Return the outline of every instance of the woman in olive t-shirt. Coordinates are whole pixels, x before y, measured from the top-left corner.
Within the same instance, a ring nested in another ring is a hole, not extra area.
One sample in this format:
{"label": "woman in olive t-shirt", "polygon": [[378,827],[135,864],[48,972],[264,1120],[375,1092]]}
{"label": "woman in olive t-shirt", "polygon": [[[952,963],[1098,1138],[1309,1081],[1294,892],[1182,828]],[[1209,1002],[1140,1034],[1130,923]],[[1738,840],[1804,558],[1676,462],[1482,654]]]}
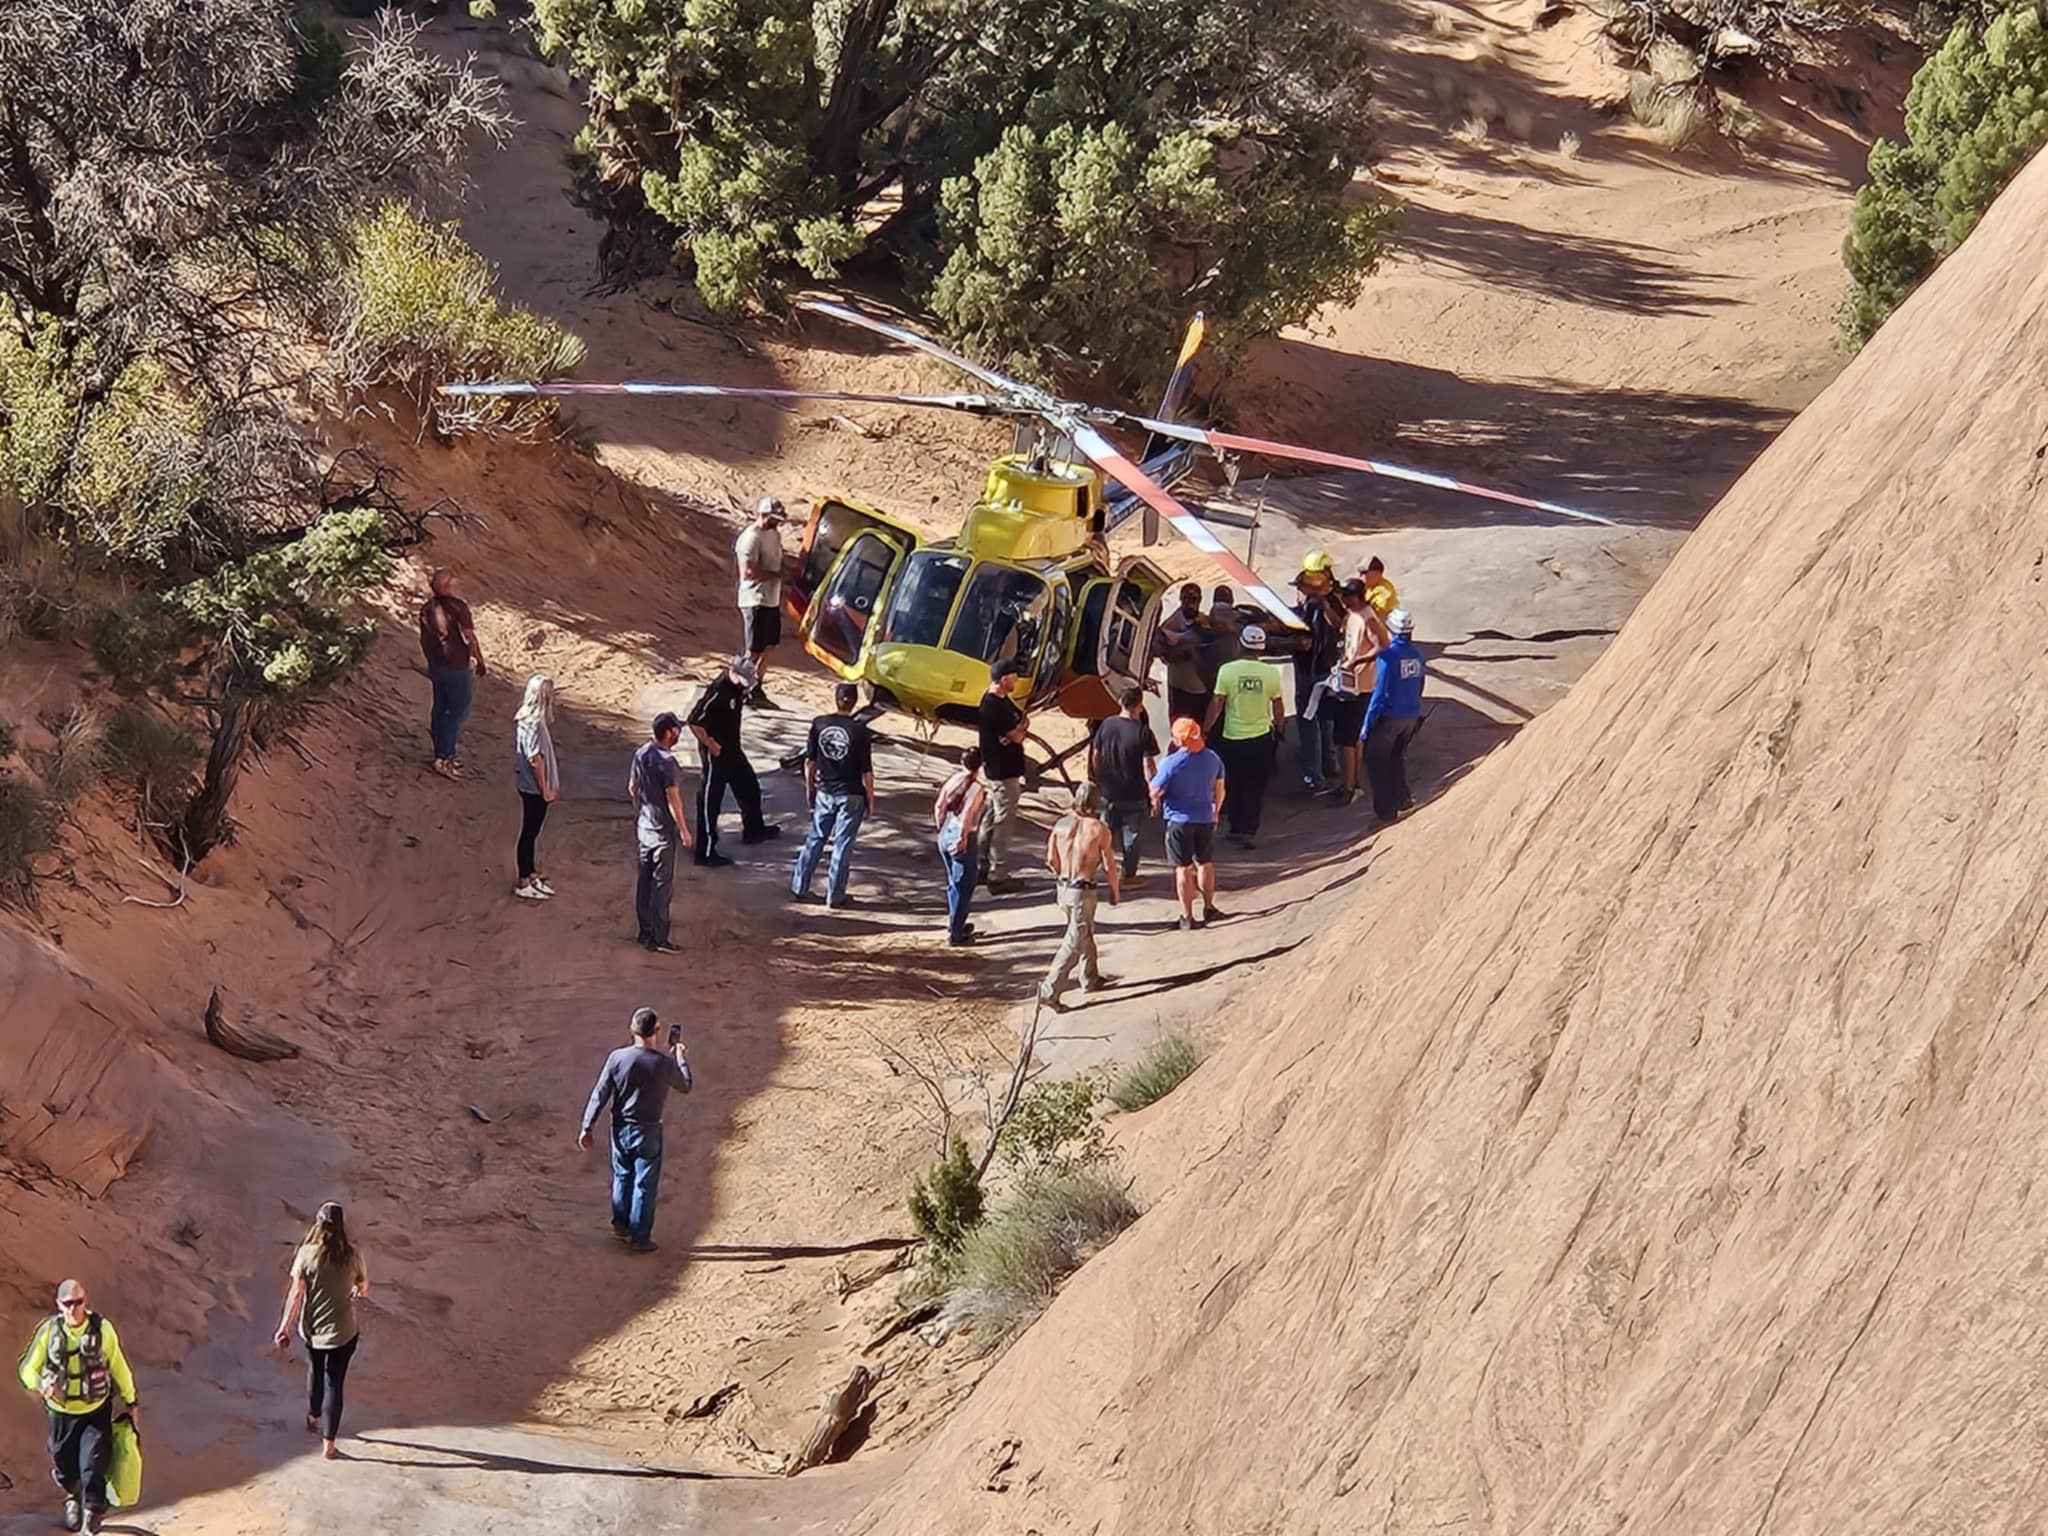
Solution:
{"label": "woman in olive t-shirt", "polygon": [[309,1358],[307,1430],[321,1434],[326,1459],[337,1459],[336,1441],[343,1404],[343,1389],[348,1366],[360,1337],[354,1302],[368,1294],[367,1272],[361,1253],[348,1239],[341,1206],[330,1201],[320,1207],[314,1223],[294,1255],[284,1309],[275,1337],[277,1347],[286,1347],[294,1322],[300,1323]]}

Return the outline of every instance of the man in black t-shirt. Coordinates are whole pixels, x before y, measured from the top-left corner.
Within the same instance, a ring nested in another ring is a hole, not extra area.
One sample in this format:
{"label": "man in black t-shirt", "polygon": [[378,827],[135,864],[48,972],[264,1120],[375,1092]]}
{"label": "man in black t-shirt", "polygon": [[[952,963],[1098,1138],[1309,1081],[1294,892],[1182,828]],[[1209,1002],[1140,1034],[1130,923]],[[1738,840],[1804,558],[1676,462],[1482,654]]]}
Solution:
{"label": "man in black t-shirt", "polygon": [[723,867],[732,861],[717,851],[717,825],[729,785],[741,811],[744,844],[757,844],[780,835],[780,827],[763,821],[760,781],[742,747],[741,730],[744,707],[760,678],[750,658],[736,655],[717,679],[707,686],[686,720],[702,752],[703,768],[697,814],[696,863]]}
{"label": "man in black t-shirt", "polygon": [[826,904],[829,910],[847,906],[850,853],[859,828],[874,806],[872,735],[866,723],[853,718],[859,691],[853,683],[840,683],[834,690],[835,712],[813,720],[806,747],[804,769],[807,796],[812,810],[811,826],[795,861],[790,894],[800,900],[808,897],[812,879],[828,838],[831,844]]}
{"label": "man in black t-shirt", "polygon": [[978,729],[988,807],[979,844],[981,861],[978,876],[992,894],[1001,893],[1009,860],[1009,849],[1021,796],[1026,760],[1023,742],[1029,726],[1028,714],[1015,703],[1010,693],[1022,669],[1016,659],[1006,659],[993,665],[989,687],[979,706]]}
{"label": "man in black t-shirt", "polygon": [[1127,886],[1143,884],[1144,877],[1137,874],[1141,834],[1150,809],[1149,783],[1156,770],[1160,749],[1154,732],[1145,715],[1143,689],[1129,685],[1120,696],[1121,714],[1098,724],[1090,748],[1090,780],[1097,785],[1104,808],[1103,818],[1121,850],[1123,883]]}

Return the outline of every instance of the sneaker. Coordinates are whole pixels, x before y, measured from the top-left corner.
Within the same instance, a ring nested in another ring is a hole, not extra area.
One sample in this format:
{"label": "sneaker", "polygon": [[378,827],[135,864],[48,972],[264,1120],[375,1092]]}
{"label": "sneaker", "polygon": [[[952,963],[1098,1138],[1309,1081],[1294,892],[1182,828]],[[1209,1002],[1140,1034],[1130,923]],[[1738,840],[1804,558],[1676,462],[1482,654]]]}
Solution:
{"label": "sneaker", "polygon": [[629,1252],[638,1255],[650,1254],[656,1252],[658,1245],[650,1240],[629,1240],[627,1246]]}
{"label": "sneaker", "polygon": [[1240,841],[1239,846],[1243,849],[1248,851],[1256,848],[1256,838],[1251,835],[1246,835]]}
{"label": "sneaker", "polygon": [[544,896],[551,897],[555,894],[554,888],[544,879],[536,878],[533,883],[535,888],[539,889]]}
{"label": "sneaker", "polygon": [[1130,874],[1123,876],[1121,883],[1124,889],[1136,889],[1141,888],[1149,883],[1151,877],[1144,874]]}
{"label": "sneaker", "polygon": [[647,946],[652,953],[669,955],[682,953],[681,948],[671,943],[663,941],[664,942],[652,942]]}
{"label": "sneaker", "polygon": [[759,684],[747,695],[745,701],[748,706],[758,709],[778,710],[782,707],[766,695],[764,690]]}
{"label": "sneaker", "polygon": [[515,886],[513,893],[515,898],[528,900],[543,901],[549,899],[549,893],[537,884],[535,885]]}
{"label": "sneaker", "polygon": [[1116,984],[1116,978],[1108,975],[1102,975],[1091,981],[1083,981],[1080,987],[1081,992],[1085,995],[1091,995],[1102,991]]}
{"label": "sneaker", "polygon": [[82,1510],[82,1518],[79,1530],[86,1536],[97,1536],[101,1529],[105,1511],[97,1508],[87,1507]]}
{"label": "sneaker", "polygon": [[763,826],[742,834],[742,844],[753,845],[772,840],[781,835],[781,827],[776,824],[764,824]]}
{"label": "sneaker", "polygon": [[610,1229],[612,1237],[617,1241],[623,1243],[629,1243],[631,1239],[630,1229],[626,1226],[618,1224],[613,1224]]}
{"label": "sneaker", "polygon": [[812,891],[791,889],[790,894],[790,900],[800,904],[815,904],[818,899]]}
{"label": "sneaker", "polygon": [[957,933],[948,934],[948,945],[961,946],[972,944],[976,931],[975,926],[970,922]]}
{"label": "sneaker", "polygon": [[1196,926],[1195,921],[1191,916],[1184,914],[1179,917],[1177,926],[1181,932],[1192,931]]}
{"label": "sneaker", "polygon": [[709,854],[697,856],[694,861],[697,865],[705,867],[730,867],[734,861],[729,857],[715,852]]}
{"label": "sneaker", "polygon": [[1007,893],[1013,888],[1014,882],[1008,878],[986,877],[982,882],[990,895],[1002,895]]}
{"label": "sneaker", "polygon": [[1203,912],[1203,919],[1204,923],[1226,919],[1230,915],[1214,905],[1205,905]]}
{"label": "sneaker", "polygon": [[64,1530],[68,1532],[76,1532],[80,1530],[83,1518],[81,1505],[77,1497],[67,1497],[65,1501],[62,1522]]}
{"label": "sneaker", "polygon": [[827,911],[837,912],[847,910],[856,904],[850,894],[835,900],[828,897],[825,902],[825,907]]}
{"label": "sneaker", "polygon": [[1048,1009],[1056,1013],[1063,1013],[1067,1010],[1066,1006],[1057,995],[1049,995],[1040,991],[1037,999],[1041,1007]]}

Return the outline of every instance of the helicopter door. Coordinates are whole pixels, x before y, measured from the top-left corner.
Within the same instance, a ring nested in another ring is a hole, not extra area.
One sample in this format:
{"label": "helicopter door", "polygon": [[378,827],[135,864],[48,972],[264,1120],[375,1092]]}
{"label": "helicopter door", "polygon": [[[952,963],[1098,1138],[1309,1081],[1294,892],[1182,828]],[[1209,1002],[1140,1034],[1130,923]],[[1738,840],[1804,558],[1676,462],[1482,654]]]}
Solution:
{"label": "helicopter door", "polygon": [[802,625],[815,597],[831,573],[837,559],[859,533],[872,531],[907,551],[916,548],[921,541],[915,531],[869,508],[829,497],[815,504],[793,567],[785,582],[785,609],[790,620]]}
{"label": "helicopter door", "polygon": [[1150,666],[1161,604],[1172,582],[1164,570],[1141,556],[1132,556],[1120,565],[1115,582],[1115,592],[1100,633],[1097,668],[1111,688],[1118,691],[1131,684],[1142,685]]}
{"label": "helicopter door", "polygon": [[805,649],[847,681],[860,678],[874,622],[910,549],[909,541],[899,534],[863,528],[846,541],[799,623]]}

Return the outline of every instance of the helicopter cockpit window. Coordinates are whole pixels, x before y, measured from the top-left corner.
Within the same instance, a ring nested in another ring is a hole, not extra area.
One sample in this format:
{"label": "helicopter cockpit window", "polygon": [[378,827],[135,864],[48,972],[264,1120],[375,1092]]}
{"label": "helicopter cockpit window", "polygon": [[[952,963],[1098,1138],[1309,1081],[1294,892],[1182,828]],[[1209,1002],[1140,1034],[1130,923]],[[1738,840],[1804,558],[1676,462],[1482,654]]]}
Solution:
{"label": "helicopter cockpit window", "polygon": [[975,569],[945,644],[948,649],[993,664],[1015,657],[1029,675],[1034,671],[1044,639],[1045,619],[1051,595],[1045,580],[1030,573],[983,562]]}
{"label": "helicopter cockpit window", "polygon": [[911,554],[890,598],[880,641],[925,646],[938,646],[955,598],[970,567],[965,557],[930,550]]}

